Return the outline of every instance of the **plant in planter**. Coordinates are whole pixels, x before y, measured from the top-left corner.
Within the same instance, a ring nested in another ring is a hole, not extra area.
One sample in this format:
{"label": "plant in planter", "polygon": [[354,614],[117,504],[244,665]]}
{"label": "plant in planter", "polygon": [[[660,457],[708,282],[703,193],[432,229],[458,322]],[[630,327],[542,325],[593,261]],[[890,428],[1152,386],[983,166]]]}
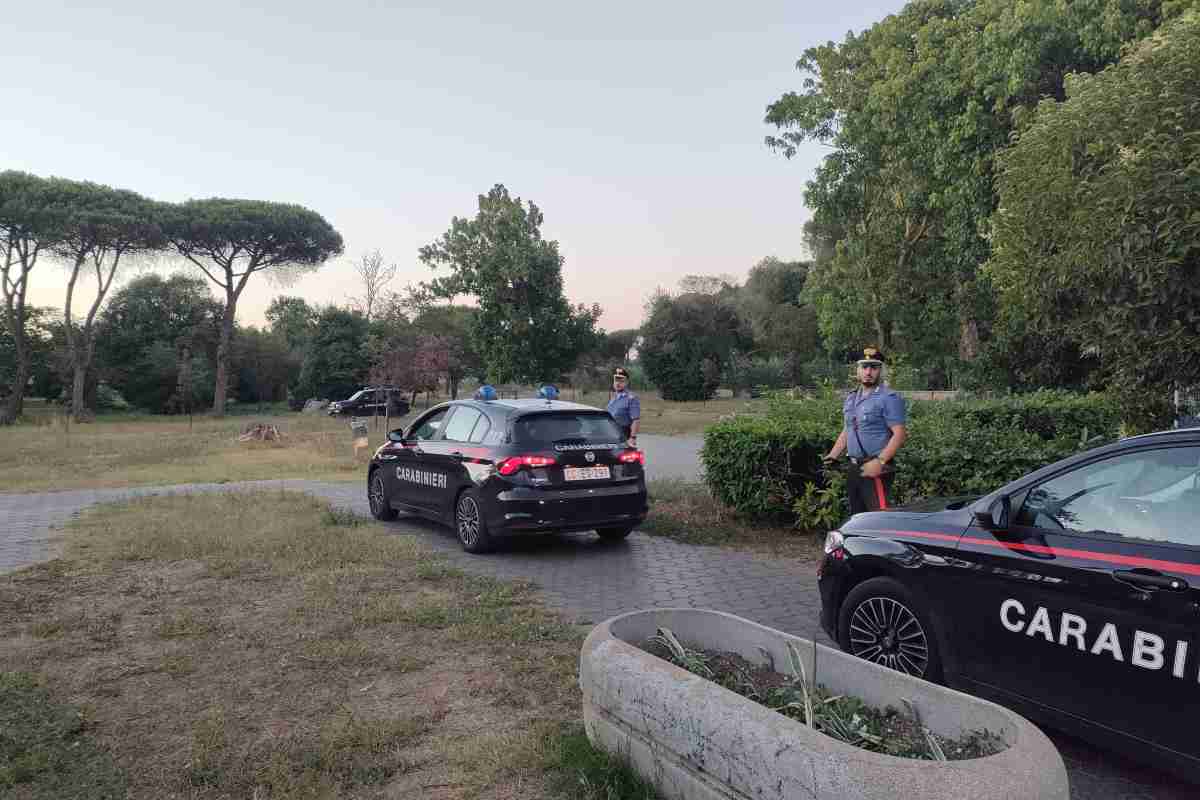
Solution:
{"label": "plant in planter", "polygon": [[[592,743],[625,759],[667,798],[784,800],[788,798],[941,798],[1067,800],[1070,790],[1061,757],[1046,736],[1019,715],[998,705],[894,671],[723,612],[694,609],[656,609],[617,616],[595,627],[581,649],[580,678],[586,728]],[[663,629],[672,632],[660,642],[683,656],[696,670],[686,669],[641,647]],[[899,745],[898,729],[908,730],[907,744]],[[910,709],[908,715],[885,710],[901,705]],[[785,665],[786,675],[774,671],[775,664]],[[894,748],[907,751],[902,758],[890,752]],[[820,677],[820,688],[809,676]]]}
{"label": "plant in planter", "polygon": [[892,707],[880,710],[853,696],[836,694],[808,679],[800,653],[792,642],[786,642],[791,677],[777,672],[769,662],[767,666],[753,664],[735,653],[721,653],[686,647],[669,629],[661,628],[646,644],[646,651],[660,655],[672,663],[845,743],[875,752],[896,756],[940,761],[968,759],[991,755],[1006,748],[1004,741],[989,731],[972,731],[953,739],[940,737],[922,725],[917,707],[908,701],[905,714]]}

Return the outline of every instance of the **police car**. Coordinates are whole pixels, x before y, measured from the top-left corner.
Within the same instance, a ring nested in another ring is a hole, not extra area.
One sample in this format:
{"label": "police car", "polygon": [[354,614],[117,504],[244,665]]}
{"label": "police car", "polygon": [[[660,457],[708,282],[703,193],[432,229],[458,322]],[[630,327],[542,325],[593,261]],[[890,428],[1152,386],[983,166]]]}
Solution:
{"label": "police car", "polygon": [[645,517],[648,510],[642,451],[627,446],[615,421],[606,411],[585,405],[542,399],[461,400],[440,404],[415,419],[406,430],[393,430],[369,463],[368,497],[372,513],[378,520],[394,519],[400,510],[452,525],[464,550],[475,554],[489,550],[498,536],[594,530],[604,539],[623,540]]}
{"label": "police car", "polygon": [[1074,456],[1031,473],[982,498],[903,507],[855,516],[827,536],[819,577],[822,626],[847,653],[1003,703],[1036,720],[1193,777],[1200,765],[1200,582],[1200,431],[1193,428],[1133,437]]}

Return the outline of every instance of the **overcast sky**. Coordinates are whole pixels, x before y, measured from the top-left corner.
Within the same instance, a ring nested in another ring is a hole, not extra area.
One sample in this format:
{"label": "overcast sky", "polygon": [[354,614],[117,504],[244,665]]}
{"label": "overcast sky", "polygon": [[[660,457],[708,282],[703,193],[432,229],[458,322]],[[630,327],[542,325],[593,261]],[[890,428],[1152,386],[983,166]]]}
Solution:
{"label": "overcast sky", "polygon": [[[350,260],[377,247],[401,268],[394,288],[431,277],[416,251],[446,230],[452,216],[474,216],[478,196],[497,182],[544,210],[543,235],[560,243],[567,294],[573,302],[600,303],[608,330],[639,325],[643,302],[657,286],[673,287],[682,275],[730,273],[741,278],[761,257],[802,258],[803,187],[824,151],[814,144],[789,162],[765,148],[764,107],[803,80],[793,65],[805,48],[862,29],[903,5],[897,0],[838,4],[752,0],[748,2],[612,1],[591,7],[542,0],[506,3],[460,0],[449,12],[429,3],[271,1],[252,11],[239,2],[36,2],[11,3],[0,67],[5,112],[0,144],[0,167],[105,183],[168,201],[217,196],[296,202],[323,214],[345,237],[346,255],[286,290],[318,303],[341,302],[356,291]],[[61,307],[65,280],[60,269],[46,262],[34,276],[31,302]],[[278,287],[253,280],[239,305],[239,322],[257,324]]]}

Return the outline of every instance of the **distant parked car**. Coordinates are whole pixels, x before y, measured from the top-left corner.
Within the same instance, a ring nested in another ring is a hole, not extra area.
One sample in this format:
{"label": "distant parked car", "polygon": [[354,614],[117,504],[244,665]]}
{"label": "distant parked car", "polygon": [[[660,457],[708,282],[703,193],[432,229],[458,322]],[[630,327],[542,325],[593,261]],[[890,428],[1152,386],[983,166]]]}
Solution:
{"label": "distant parked car", "polygon": [[331,403],[327,411],[330,416],[346,415],[353,416],[382,416],[401,417],[409,414],[410,404],[401,394],[401,390],[391,387],[366,387],[356,392],[348,399]]}

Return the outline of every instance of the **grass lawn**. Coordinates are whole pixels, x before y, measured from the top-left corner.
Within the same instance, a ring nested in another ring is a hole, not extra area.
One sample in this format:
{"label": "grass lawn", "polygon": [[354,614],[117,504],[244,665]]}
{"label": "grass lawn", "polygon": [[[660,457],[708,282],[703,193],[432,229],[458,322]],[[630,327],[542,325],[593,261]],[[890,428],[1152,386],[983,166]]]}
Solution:
{"label": "grass lawn", "polygon": [[[355,460],[348,419],[283,412],[215,418],[197,415],[191,427],[185,417],[105,415],[92,424],[63,426],[60,418],[33,411],[31,423],[0,429],[0,491],[15,492],[285,478],[305,478],[325,480],[361,480],[365,461],[386,436],[384,421],[370,425],[370,447]],[[248,424],[262,422],[277,426],[284,438],[268,442],[238,442],[238,436]],[[411,415],[393,423],[397,428],[413,420]]]}
{"label": "grass lawn", "polygon": [[[733,413],[765,413],[767,405],[766,399],[739,399],[727,398],[689,402],[670,402],[662,400],[657,392],[645,393],[635,391],[640,398],[642,413],[640,432],[648,434],[700,436],[708,426],[717,421],[721,416]],[[577,401],[602,408],[607,406],[610,395],[606,392],[579,393]],[[568,390],[563,399],[575,400],[575,396]]]}
{"label": "grass lawn", "polygon": [[[0,493],[287,478],[326,480],[360,480],[365,459],[386,438],[385,420],[370,423],[369,448],[354,458],[348,419],[286,412],[276,405],[261,415],[246,412],[220,419],[197,415],[191,425],[185,417],[145,415],[102,415],[93,423],[66,426],[53,409],[35,401],[29,404],[25,424],[0,429]],[[704,403],[668,403],[648,394],[643,400],[643,433],[670,435],[701,435],[705,427],[724,414],[759,410],[762,401],[715,400]],[[238,443],[238,436],[248,424],[260,422],[275,425],[284,435],[280,441]],[[608,395],[597,393],[579,396],[579,401],[604,408]],[[419,405],[409,416],[392,420],[392,427],[404,427],[425,409]]]}
{"label": "grass lawn", "polygon": [[269,492],[252,495],[196,495],[153,498],[90,510],[68,528],[65,557],[0,578],[0,795],[19,798],[110,797],[251,798],[416,797],[427,798],[650,798],[651,792],[622,767],[592,750],[581,733],[577,664],[583,633],[540,606],[530,585],[474,577],[452,569],[418,542],[299,494]]}
{"label": "grass lawn", "polygon": [[821,558],[825,532],[804,532],[787,525],[751,521],[739,516],[713,498],[704,484],[674,479],[660,479],[649,482],[650,514],[638,530],[649,535],[663,536],[690,544],[720,546],[777,557],[797,559],[815,564]]}

